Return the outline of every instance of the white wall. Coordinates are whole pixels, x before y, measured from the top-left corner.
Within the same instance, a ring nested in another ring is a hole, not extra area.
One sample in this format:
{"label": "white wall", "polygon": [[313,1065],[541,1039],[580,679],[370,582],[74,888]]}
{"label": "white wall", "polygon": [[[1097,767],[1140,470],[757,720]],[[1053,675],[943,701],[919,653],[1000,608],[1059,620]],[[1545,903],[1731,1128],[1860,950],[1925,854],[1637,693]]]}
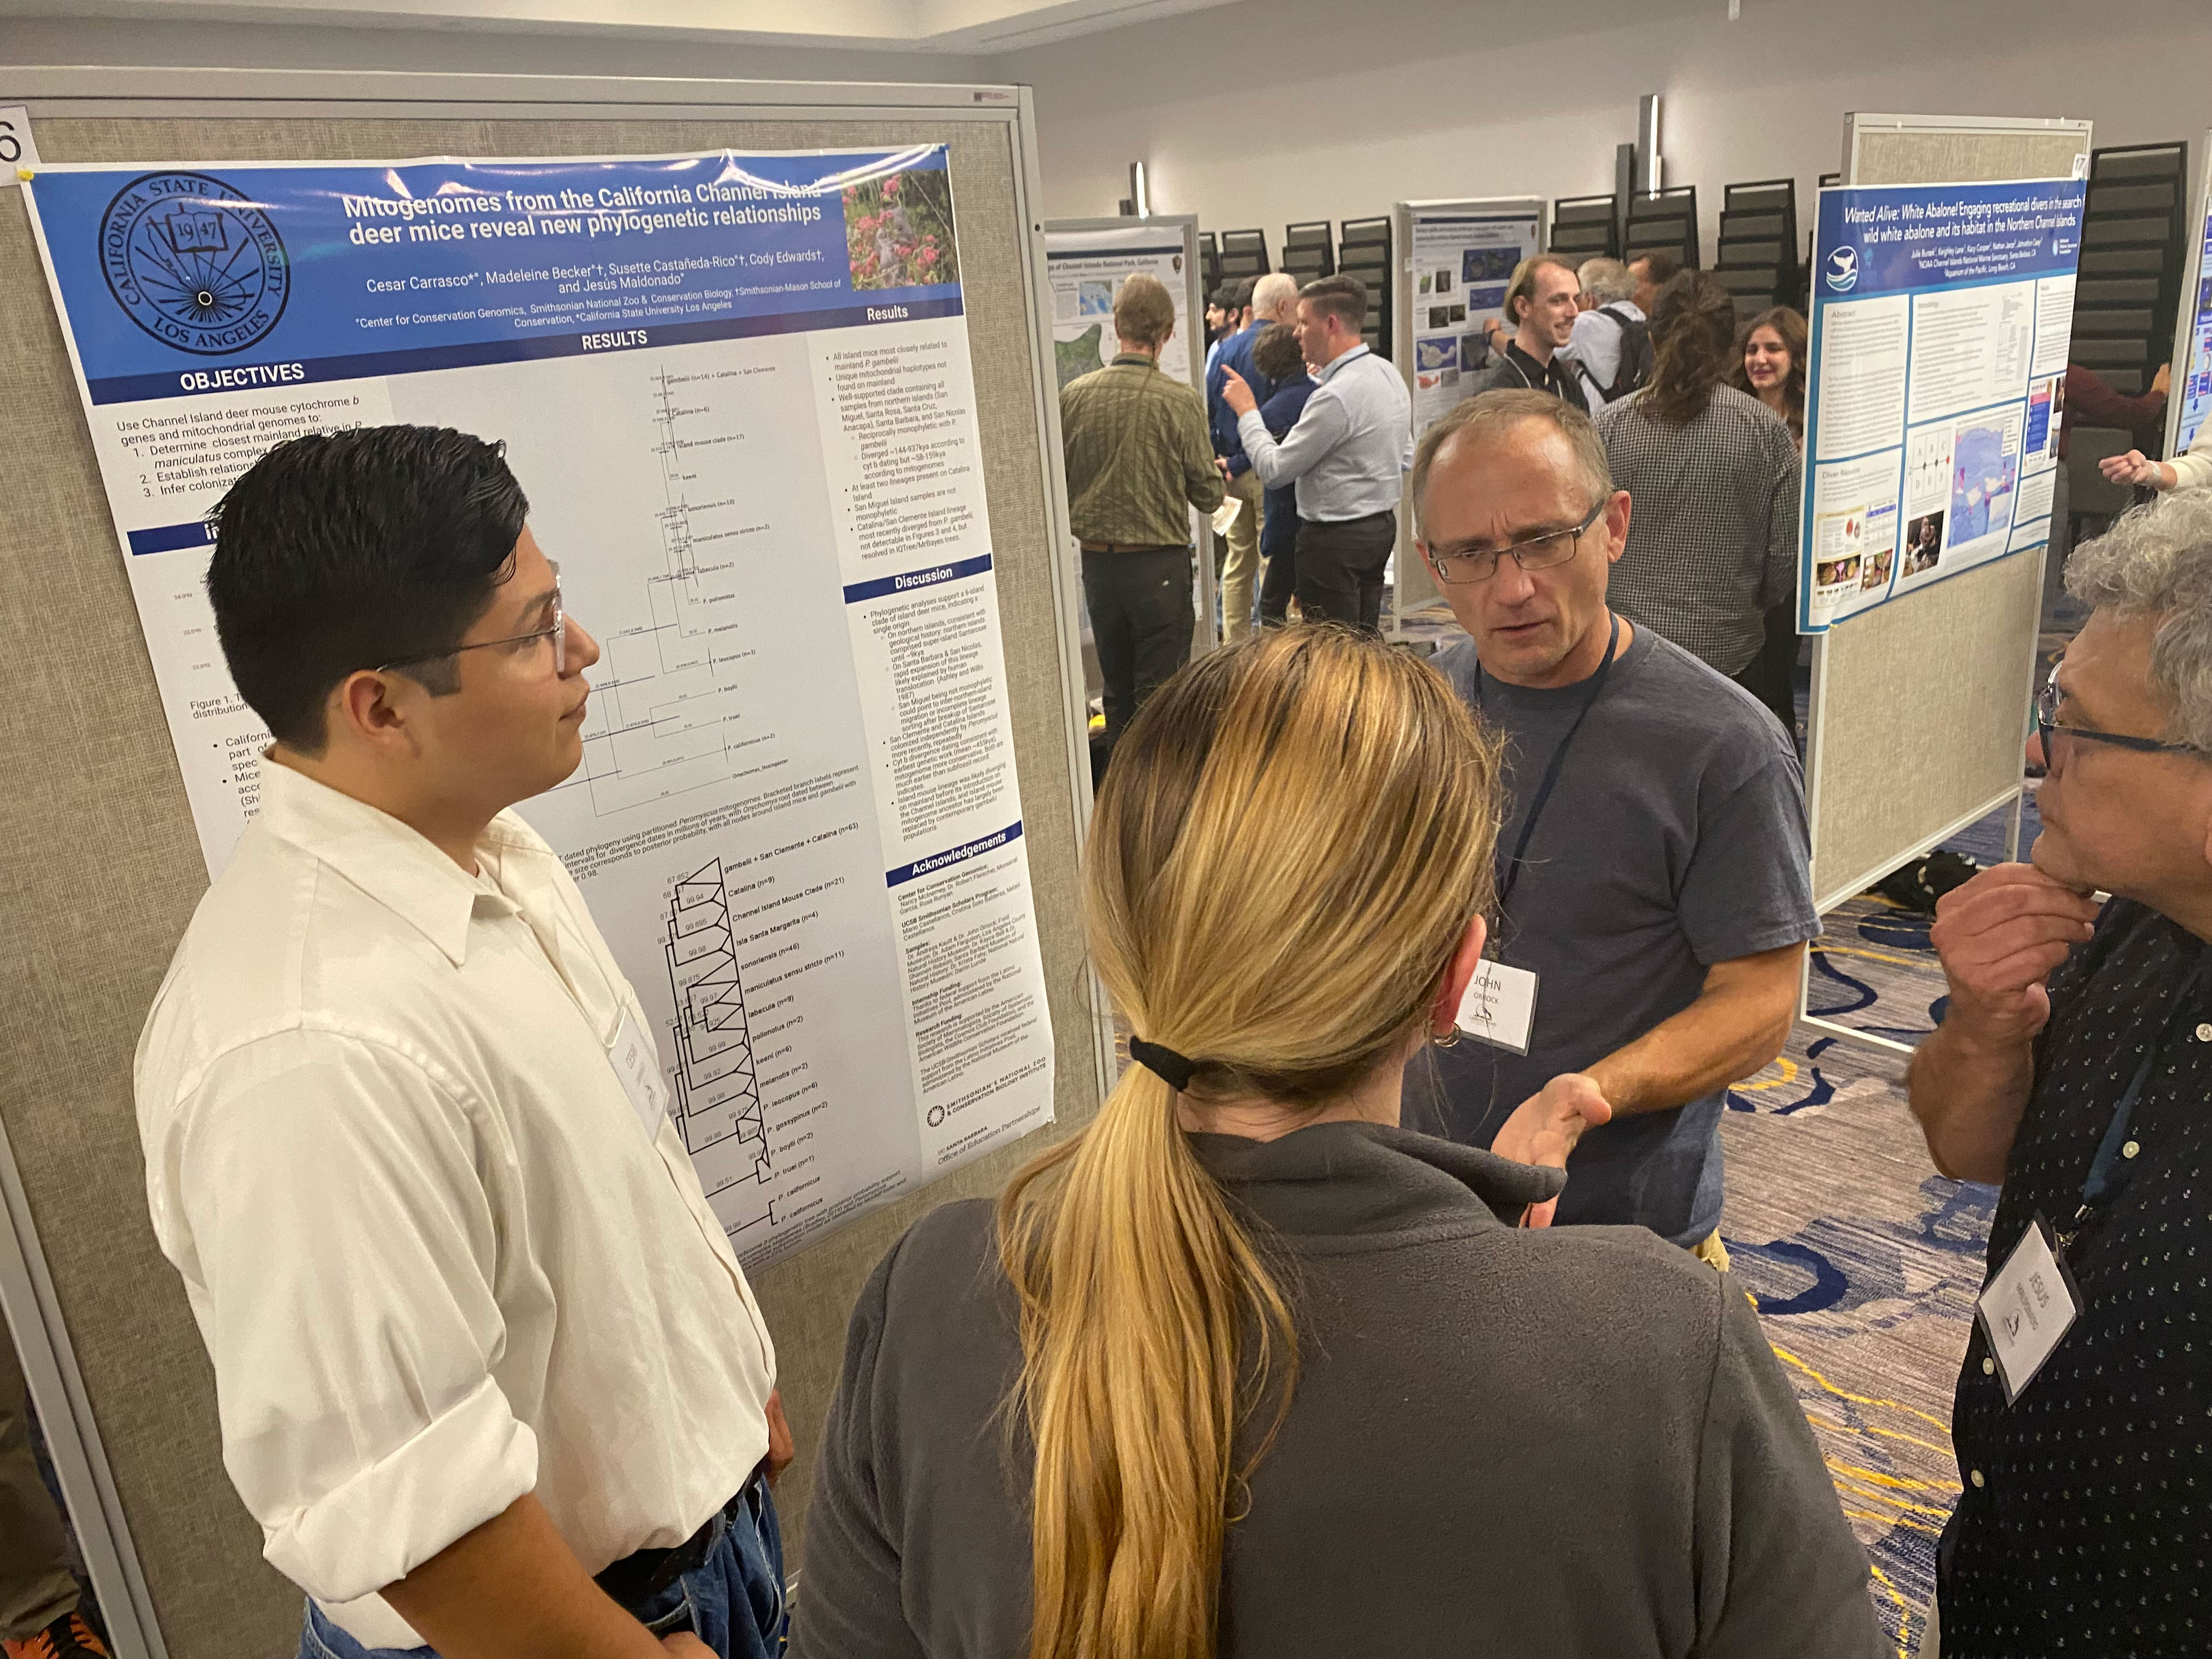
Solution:
{"label": "white wall", "polygon": [[[985,61],[918,52],[769,47],[660,38],[495,31],[476,28],[412,29],[319,25],[276,27],[256,23],[186,23],[58,17],[0,18],[0,65],[97,65],[406,70],[884,82],[1004,82]],[[10,92],[0,66],[0,102]]]}
{"label": "white wall", "polygon": [[1395,199],[1506,194],[1574,195],[1611,191],[1614,146],[1632,139],[1638,94],[1662,93],[1668,183],[1698,185],[1709,259],[1723,185],[1795,175],[1806,228],[1818,174],[1838,168],[1843,117],[1848,111],[2089,117],[2100,145],[2188,138],[2194,149],[2212,118],[2212,3],[2181,0],[1742,0],[1741,21],[1728,22],[1726,0],[1586,0],[1560,8],[1472,6],[1464,0],[1244,0],[1235,5],[995,59],[994,77],[1033,84],[1039,108],[1046,211],[1057,216],[1114,212],[1132,160],[1145,159],[1158,210],[1199,214],[1202,229],[1262,227],[1276,250],[1285,222],[1383,214]]}

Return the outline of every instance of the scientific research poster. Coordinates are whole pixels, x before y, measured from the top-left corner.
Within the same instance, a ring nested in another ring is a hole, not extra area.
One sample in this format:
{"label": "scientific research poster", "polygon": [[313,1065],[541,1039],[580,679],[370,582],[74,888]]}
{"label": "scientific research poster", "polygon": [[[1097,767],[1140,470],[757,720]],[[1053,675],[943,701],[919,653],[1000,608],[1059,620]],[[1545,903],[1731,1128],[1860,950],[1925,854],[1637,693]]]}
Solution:
{"label": "scientific research poster", "polygon": [[1415,204],[1411,209],[1410,263],[1413,420],[1416,437],[1465,396],[1464,386],[1489,360],[1484,325],[1503,316],[1504,293],[1518,263],[1538,250],[1540,230],[1540,211],[1480,211],[1468,208],[1431,210]]}
{"label": "scientific research poster", "polygon": [[[2212,411],[2212,155],[2209,155],[2206,166],[2207,187],[2195,226],[2196,245],[2192,288],[2184,293],[2182,309],[2187,334],[2175,365],[2172,398],[2175,408],[2173,428],[2167,447],[2168,457],[2186,452]],[[2212,150],[2212,134],[2207,134],[2206,144]]]}
{"label": "scientific research poster", "polygon": [[218,872],[256,807],[265,732],[229,684],[204,593],[209,512],[234,478],[276,441],[314,430],[393,422],[443,425],[504,441],[571,613],[601,641],[579,773],[520,810],[562,855],[653,1020],[672,1103],[707,1191],[743,1260],[758,1265],[1050,1117],[1053,1050],[1022,833],[950,179],[941,145],[895,151],[546,161],[46,167],[28,193],[208,867]]}
{"label": "scientific research poster", "polygon": [[2085,188],[2081,180],[1830,188],[1820,192],[1814,261],[1799,593],[1801,632],[1821,632],[1835,621],[2048,539]]}
{"label": "scientific research poster", "polygon": [[1180,228],[1138,225],[1076,231],[1046,228],[1048,277],[1053,298],[1053,330],[1058,386],[1064,387],[1073,380],[1111,362],[1121,349],[1112,322],[1113,300],[1122,281],[1133,273],[1153,276],[1166,287],[1175,303],[1176,330],[1159,357],[1162,370],[1178,380],[1193,384],[1184,242]]}

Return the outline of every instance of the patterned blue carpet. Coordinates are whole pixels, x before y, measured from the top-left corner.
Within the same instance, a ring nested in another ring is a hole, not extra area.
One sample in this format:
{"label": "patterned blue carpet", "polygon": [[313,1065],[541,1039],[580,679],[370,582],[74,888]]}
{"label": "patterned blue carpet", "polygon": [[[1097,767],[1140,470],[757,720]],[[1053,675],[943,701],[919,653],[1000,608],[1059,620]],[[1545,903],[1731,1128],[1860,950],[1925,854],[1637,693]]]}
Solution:
{"label": "patterned blue carpet", "polygon": [[[1933,1593],[1934,1545],[1960,1487],[1948,1437],[1951,1391],[1969,1332],[1996,1189],[1937,1176],[1904,1104],[1904,1057],[1799,1026],[1776,1064],[1731,1092],[1723,1133],[1729,1164],[1723,1231],[1740,1285],[1753,1298],[1770,1341],[1792,1377],[1856,1531],[1871,1556],[1876,1607],[1900,1655],[1910,1655]],[[1944,986],[1927,937],[1928,920],[1864,897],[1831,915],[1813,957],[1813,1013],[1906,1043],[1932,1030]]]}
{"label": "patterned blue carpet", "polygon": [[[1948,1437],[1952,1391],[1970,1330],[1996,1188],[1937,1176],[1905,1103],[1905,1056],[1799,1026],[1777,1064],[1732,1091],[1723,1132],[1729,1166],[1724,1232],[1737,1279],[1758,1306],[1768,1339],[1792,1377],[1856,1532],[1870,1553],[1876,1609],[1903,1659],[1918,1641],[1933,1589],[1935,1544],[1960,1489]],[[1941,1020],[1945,983],[1929,939],[1929,919],[1868,895],[1831,915],[1812,954],[1811,1014],[1909,1046]],[[2004,858],[2007,820],[1998,814],[1949,843],[1986,865]],[[2023,813],[2021,846],[2030,845],[2037,829],[2032,786]]]}

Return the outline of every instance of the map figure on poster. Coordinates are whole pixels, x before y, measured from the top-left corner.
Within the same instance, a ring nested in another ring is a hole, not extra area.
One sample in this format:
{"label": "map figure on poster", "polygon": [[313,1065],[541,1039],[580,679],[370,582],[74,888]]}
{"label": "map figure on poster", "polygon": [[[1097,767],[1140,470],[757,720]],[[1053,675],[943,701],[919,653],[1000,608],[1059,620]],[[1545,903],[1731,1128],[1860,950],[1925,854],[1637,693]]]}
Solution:
{"label": "map figure on poster", "polygon": [[1954,544],[1975,539],[2009,521],[2009,498],[2017,477],[2018,455],[2006,453],[2006,431],[1996,426],[1962,427],[1955,435],[1950,532]]}
{"label": "map figure on poster", "polygon": [[1054,341],[1055,366],[1058,387],[1062,389],[1077,379],[1103,366],[1102,353],[1104,325],[1093,323],[1073,339]]}

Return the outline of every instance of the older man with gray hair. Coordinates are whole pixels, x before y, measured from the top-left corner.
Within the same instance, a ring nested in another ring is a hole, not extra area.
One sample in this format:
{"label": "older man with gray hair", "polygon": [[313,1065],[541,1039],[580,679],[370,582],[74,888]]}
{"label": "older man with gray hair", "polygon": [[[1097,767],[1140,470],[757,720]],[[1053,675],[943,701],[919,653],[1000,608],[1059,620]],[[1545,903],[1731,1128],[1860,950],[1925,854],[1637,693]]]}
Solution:
{"label": "older man with gray hair", "polygon": [[1952,1176],[2001,1184],[1978,1317],[1956,1390],[1952,1430],[1963,1489],[1938,1557],[1944,1659],[2055,1653],[2203,1654],[2203,1622],[2175,1616],[2201,1601],[2212,1474],[2207,1379],[2212,1346],[2212,492],[2191,490],[2133,510],[2072,556],[2066,586],[2094,611],[2039,694],[2031,757],[2046,763],[2032,861],[1987,870],[1942,900],[1932,935],[1950,987],[1946,1016],[1911,1061],[1909,1100],[1937,1169]]}
{"label": "older man with gray hair", "polygon": [[1273,322],[1293,323],[1299,290],[1297,280],[1286,273],[1272,272],[1257,278],[1251,290],[1249,325],[1224,341],[1206,374],[1207,416],[1215,452],[1220,461],[1229,497],[1242,504],[1226,532],[1227,558],[1220,571],[1223,638],[1232,643],[1251,631],[1254,600],[1263,573],[1261,554],[1264,486],[1254,472],[1237,428],[1237,415],[1224,400],[1224,389],[1232,374],[1250,385],[1261,403],[1272,397],[1274,384],[1258,372],[1252,356],[1259,334]]}
{"label": "older man with gray hair", "polygon": [[1636,302],[1637,282],[1627,264],[1615,258],[1599,257],[1584,261],[1577,270],[1581,293],[1569,344],[1561,352],[1578,362],[1588,381],[1604,402],[1613,402],[1648,383],[1655,356],[1645,313]]}

